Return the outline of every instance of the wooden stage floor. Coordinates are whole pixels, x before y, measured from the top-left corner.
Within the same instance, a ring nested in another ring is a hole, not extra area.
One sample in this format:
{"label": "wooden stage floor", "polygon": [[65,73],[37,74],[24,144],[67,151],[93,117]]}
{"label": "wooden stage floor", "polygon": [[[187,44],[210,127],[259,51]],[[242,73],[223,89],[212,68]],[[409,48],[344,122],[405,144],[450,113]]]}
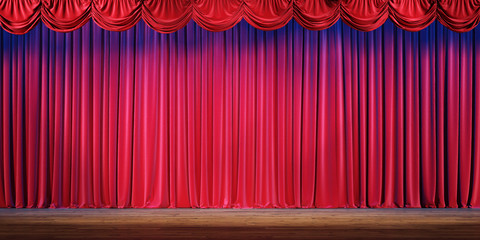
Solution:
{"label": "wooden stage floor", "polygon": [[0,209],[0,239],[193,239],[347,239],[453,239],[480,239],[480,209]]}

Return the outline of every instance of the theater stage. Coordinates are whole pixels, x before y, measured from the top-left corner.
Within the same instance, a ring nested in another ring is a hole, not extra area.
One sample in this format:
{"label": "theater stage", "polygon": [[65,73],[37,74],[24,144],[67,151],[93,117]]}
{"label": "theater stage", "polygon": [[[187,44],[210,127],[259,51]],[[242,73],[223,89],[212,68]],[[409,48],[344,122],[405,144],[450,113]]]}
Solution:
{"label": "theater stage", "polygon": [[361,238],[426,239],[480,239],[480,209],[0,209],[0,239],[82,239],[86,238],[103,239],[246,239],[326,239]]}

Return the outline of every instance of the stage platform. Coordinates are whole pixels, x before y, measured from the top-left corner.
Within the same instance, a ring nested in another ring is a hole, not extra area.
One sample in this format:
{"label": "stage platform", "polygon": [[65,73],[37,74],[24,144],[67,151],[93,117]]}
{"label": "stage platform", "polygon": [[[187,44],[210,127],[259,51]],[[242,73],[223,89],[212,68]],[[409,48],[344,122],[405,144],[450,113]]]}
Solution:
{"label": "stage platform", "polygon": [[480,239],[480,209],[0,209],[0,239],[193,239],[381,239]]}

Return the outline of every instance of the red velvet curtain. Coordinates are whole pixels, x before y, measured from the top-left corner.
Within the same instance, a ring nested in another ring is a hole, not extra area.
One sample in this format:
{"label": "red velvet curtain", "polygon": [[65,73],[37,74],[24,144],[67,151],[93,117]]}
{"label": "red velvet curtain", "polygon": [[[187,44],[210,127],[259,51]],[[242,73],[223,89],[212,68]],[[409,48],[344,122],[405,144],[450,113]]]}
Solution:
{"label": "red velvet curtain", "polygon": [[340,18],[348,25],[358,30],[369,31],[379,28],[389,17],[399,28],[410,31],[417,31],[426,27],[436,19],[451,30],[458,32],[466,32],[472,29],[478,24],[480,17],[480,2],[476,0],[1,0],[0,5],[0,23],[7,32],[18,34],[24,34],[33,28],[40,20],[51,29],[60,32],[68,32],[80,28],[92,18],[100,26],[104,29],[112,31],[122,31],[133,27],[141,18],[154,30],[165,33],[173,32],[183,28],[192,19],[202,28],[212,31],[224,31],[231,28],[243,19],[256,28],[264,30],[272,30],[280,28],[293,18],[303,27],[312,30],[318,30],[325,29],[331,26]]}
{"label": "red velvet curtain", "polygon": [[310,31],[293,21],[275,31],[261,31],[243,21],[225,32],[209,32],[193,22],[173,34],[159,34],[142,22],[125,32],[105,31],[91,21],[75,32],[58,33],[41,24],[25,35],[0,34],[0,154],[0,207],[360,207],[480,207],[480,29],[460,34],[448,30],[437,22],[419,32],[409,32],[396,28],[390,20],[376,30],[367,33],[354,30],[340,21],[324,31]]}

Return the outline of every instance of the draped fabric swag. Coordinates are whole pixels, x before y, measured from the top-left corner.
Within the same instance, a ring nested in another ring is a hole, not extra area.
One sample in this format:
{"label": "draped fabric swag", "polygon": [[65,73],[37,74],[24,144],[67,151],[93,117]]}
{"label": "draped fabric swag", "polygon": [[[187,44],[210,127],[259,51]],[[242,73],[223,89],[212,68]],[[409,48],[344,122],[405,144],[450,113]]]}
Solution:
{"label": "draped fabric swag", "polygon": [[402,29],[410,31],[418,31],[425,28],[436,19],[452,31],[461,32],[467,32],[474,28],[480,20],[480,1],[476,0],[0,0],[0,24],[6,31],[16,34],[23,34],[31,30],[41,21],[50,29],[60,32],[69,32],[79,28],[92,19],[103,29],[111,31],[123,31],[131,28],[141,19],[154,30],[164,33],[170,33],[182,29],[192,19],[201,27],[210,31],[224,31],[231,28],[243,19],[256,28],[264,30],[273,30],[281,28],[293,18],[304,28],[312,30],[321,30],[330,27],[340,18],[348,25],[358,30],[369,31],[379,28],[388,18]]}
{"label": "draped fabric swag", "polygon": [[[41,24],[24,35],[15,35],[2,31],[0,35],[0,137],[0,207],[237,207],[241,208],[264,207],[480,207],[480,29],[461,34],[450,31],[437,21],[419,32],[408,32],[397,28],[390,20],[372,32],[358,32],[340,21],[324,31],[309,31],[293,20],[274,32],[258,30],[245,21],[224,32],[211,32],[203,29],[204,25],[191,22],[173,34],[159,34],[142,21],[123,33],[106,31],[91,21],[75,32],[61,33],[50,30],[52,24]],[[150,1],[142,1],[143,17]],[[93,11],[85,11],[99,17],[109,16]],[[70,29],[83,25],[83,20],[75,24]],[[49,12],[42,6],[43,18]]]}

